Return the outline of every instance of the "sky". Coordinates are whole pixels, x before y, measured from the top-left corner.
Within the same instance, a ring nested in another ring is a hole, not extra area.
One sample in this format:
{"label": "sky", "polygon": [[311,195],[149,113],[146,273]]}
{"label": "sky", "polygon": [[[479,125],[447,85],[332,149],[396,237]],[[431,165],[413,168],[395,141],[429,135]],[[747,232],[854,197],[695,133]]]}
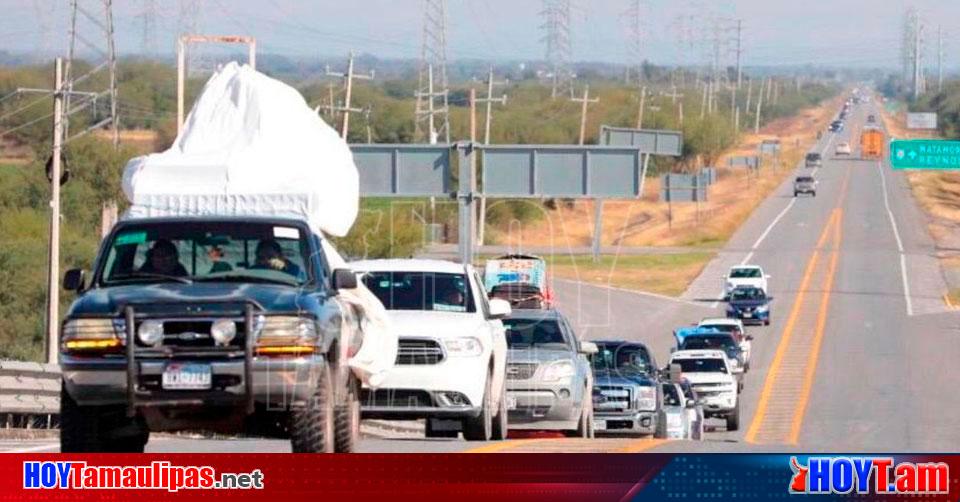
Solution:
{"label": "sky", "polygon": [[[744,65],[823,64],[834,66],[895,66],[899,65],[902,20],[908,5],[918,8],[927,25],[927,61],[936,62],[937,26],[943,29],[945,67],[960,67],[960,0],[641,0],[645,58],[656,64],[690,63],[704,61],[703,50],[682,49],[678,41],[678,20],[691,13],[742,20]],[[200,5],[196,20],[198,31],[210,34],[244,34],[256,36],[261,53],[327,57],[346,54],[351,50],[387,58],[417,58],[420,48],[424,0],[194,0]],[[505,61],[522,61],[543,59],[541,0],[448,0],[448,58]],[[15,52],[65,52],[69,0],[0,0],[0,50]],[[572,60],[629,63],[626,25],[622,15],[636,0],[573,0]],[[144,52],[143,10],[147,0],[114,0],[117,47],[120,55]],[[157,7],[156,34],[150,43],[161,55],[173,57],[181,0],[152,0]],[[713,35],[705,21],[697,20],[692,31],[702,38]],[[101,0],[79,0],[81,4],[100,5]],[[723,55],[726,63],[734,61],[731,53]]]}

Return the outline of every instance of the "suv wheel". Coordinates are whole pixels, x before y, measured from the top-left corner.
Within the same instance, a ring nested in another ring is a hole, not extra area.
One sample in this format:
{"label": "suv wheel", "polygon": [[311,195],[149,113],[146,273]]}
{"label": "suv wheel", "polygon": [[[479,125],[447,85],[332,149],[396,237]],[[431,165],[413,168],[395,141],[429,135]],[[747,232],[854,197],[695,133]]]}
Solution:
{"label": "suv wheel", "polygon": [[468,418],[464,420],[463,429],[463,434],[465,440],[472,441],[489,441],[492,436],[493,423],[491,396],[492,392],[491,385],[491,377],[488,373],[485,385],[480,414],[474,418]]}
{"label": "suv wheel", "polygon": [[506,402],[506,383],[503,382],[499,400],[498,399],[497,414],[493,417],[492,432],[492,438],[495,440],[503,440],[507,439],[509,426],[508,425],[508,412]]}
{"label": "suv wheel", "polygon": [[343,402],[338,404],[334,415],[335,427],[335,451],[339,453],[346,453],[353,452],[359,439],[360,423],[360,413],[361,409],[359,397],[359,383],[354,375],[349,373],[347,387]]}
{"label": "suv wheel", "polygon": [[726,418],[726,425],[727,431],[735,431],[739,430],[740,414],[740,405],[739,399],[734,409]]}
{"label": "suv wheel", "polygon": [[135,419],[129,419],[125,414],[125,408],[121,406],[80,406],[62,386],[61,391],[61,409],[60,448],[62,453],[142,453],[149,438],[149,431],[144,424]]}
{"label": "suv wheel", "polygon": [[577,429],[569,435],[572,437],[588,439],[594,437],[593,415],[592,404],[587,403],[585,402],[578,421]]}
{"label": "suv wheel", "polygon": [[291,414],[291,445],[293,453],[329,453],[334,451],[334,420],[333,393],[329,366],[325,366],[318,377],[316,390],[305,405],[301,408],[294,409]]}

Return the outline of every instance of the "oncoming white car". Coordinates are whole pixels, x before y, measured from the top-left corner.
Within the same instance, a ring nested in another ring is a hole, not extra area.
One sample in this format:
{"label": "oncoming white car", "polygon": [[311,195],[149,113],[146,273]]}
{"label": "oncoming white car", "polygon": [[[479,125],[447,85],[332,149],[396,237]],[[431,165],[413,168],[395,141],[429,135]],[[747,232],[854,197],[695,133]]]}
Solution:
{"label": "oncoming white car", "polygon": [[846,142],[841,142],[836,145],[835,154],[838,155],[852,155],[852,149],[850,144]]}
{"label": "oncoming white car", "polygon": [[507,347],[502,319],[511,313],[510,305],[504,300],[489,300],[478,275],[472,266],[437,260],[369,260],[350,264],[369,290],[379,298],[388,312],[399,339],[398,355],[394,366],[378,389],[364,388],[361,394],[362,415],[368,418],[406,420],[426,418],[426,437],[456,437],[460,431],[466,440],[506,439],[508,424],[505,387],[505,370]]}
{"label": "oncoming white car", "polygon": [[770,276],[765,273],[762,267],[754,265],[741,265],[732,267],[729,272],[725,277],[724,296],[728,296],[733,289],[740,286],[750,286],[762,289],[766,294],[768,285],[767,280]]}

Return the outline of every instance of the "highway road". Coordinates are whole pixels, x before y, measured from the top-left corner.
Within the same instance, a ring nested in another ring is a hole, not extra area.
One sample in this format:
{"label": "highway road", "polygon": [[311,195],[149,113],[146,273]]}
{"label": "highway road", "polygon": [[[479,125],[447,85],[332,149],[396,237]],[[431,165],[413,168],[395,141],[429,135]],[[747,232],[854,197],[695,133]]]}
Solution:
{"label": "highway road", "polygon": [[[558,306],[570,317],[584,338],[642,340],[651,347],[662,366],[672,344],[671,329],[724,311],[719,301],[723,275],[732,264],[746,263],[761,264],[771,276],[772,325],[747,329],[754,337],[752,367],[743,390],[741,431],[725,432],[722,421],[709,421],[706,441],[699,442],[601,438],[593,440],[539,437],[492,443],[470,443],[460,440],[423,440],[415,430],[385,432],[366,426],[360,452],[488,452],[841,451],[948,451],[960,444],[960,430],[954,424],[960,405],[949,393],[960,385],[957,314],[948,310],[941,298],[946,289],[922,212],[917,207],[903,173],[892,171],[885,161],[859,161],[858,137],[868,114],[880,115],[874,102],[855,106],[842,133],[826,133],[813,149],[824,152],[824,167],[815,170],[797,166],[797,172],[812,173],[819,181],[817,196],[793,198],[791,177],[763,202],[680,299],[557,280]],[[153,452],[215,451],[222,452],[263,452],[290,451],[286,441],[247,439],[218,440],[165,436],[153,438],[146,448]],[[56,451],[55,442],[43,440],[0,443],[0,450]],[[835,158],[834,147],[843,140],[855,146],[852,158]]]}

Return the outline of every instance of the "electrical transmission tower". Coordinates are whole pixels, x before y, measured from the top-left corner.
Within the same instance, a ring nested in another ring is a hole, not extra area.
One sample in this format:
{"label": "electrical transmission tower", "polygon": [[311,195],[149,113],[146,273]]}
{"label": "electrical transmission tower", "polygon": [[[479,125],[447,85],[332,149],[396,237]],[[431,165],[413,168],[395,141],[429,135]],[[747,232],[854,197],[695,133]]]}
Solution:
{"label": "electrical transmission tower", "polygon": [[138,16],[140,20],[142,28],[141,51],[143,56],[150,57],[157,55],[156,22],[158,14],[157,4],[156,0],[142,0],[142,7]]}
{"label": "electrical transmission tower", "polygon": [[551,96],[555,98],[559,92],[569,91],[572,97],[573,89],[572,85],[573,75],[569,65],[572,53],[571,30],[571,0],[543,0],[543,9],[541,13],[545,21],[540,27],[545,30],[545,36],[540,40],[546,44],[546,61],[550,66],[552,85]]}
{"label": "electrical transmission tower", "polygon": [[449,102],[449,89],[446,62],[447,41],[446,34],[446,0],[424,0],[424,17],[418,87],[416,95],[415,124],[415,135],[418,140],[425,138],[432,144],[442,137],[446,143],[450,143]]}
{"label": "electrical transmission tower", "polygon": [[38,42],[36,48],[36,56],[39,61],[48,56],[51,51],[51,29],[53,13],[49,7],[39,0],[34,0],[33,5],[35,14],[37,21],[37,27]]}
{"label": "electrical transmission tower", "polygon": [[644,58],[643,49],[642,0],[630,0],[628,9],[624,12],[623,16],[627,29],[627,48],[629,60],[627,74],[627,83],[629,83],[632,74],[639,85],[643,78],[643,66]]}
{"label": "electrical transmission tower", "polygon": [[[114,146],[119,145],[119,118],[117,96],[116,65],[117,60],[114,33],[112,0],[71,0],[68,59],[65,68],[64,126],[65,136],[69,138],[69,116],[93,105],[95,120],[87,131],[110,125],[113,133]],[[93,92],[92,97],[82,97],[75,102],[71,98],[80,93],[75,93],[75,87],[87,82],[100,82],[106,76],[106,90],[97,83],[81,87]],[[80,59],[85,52],[92,58],[88,71],[80,73]],[[98,105],[104,103],[109,107],[109,114],[105,118],[100,114]]]}

